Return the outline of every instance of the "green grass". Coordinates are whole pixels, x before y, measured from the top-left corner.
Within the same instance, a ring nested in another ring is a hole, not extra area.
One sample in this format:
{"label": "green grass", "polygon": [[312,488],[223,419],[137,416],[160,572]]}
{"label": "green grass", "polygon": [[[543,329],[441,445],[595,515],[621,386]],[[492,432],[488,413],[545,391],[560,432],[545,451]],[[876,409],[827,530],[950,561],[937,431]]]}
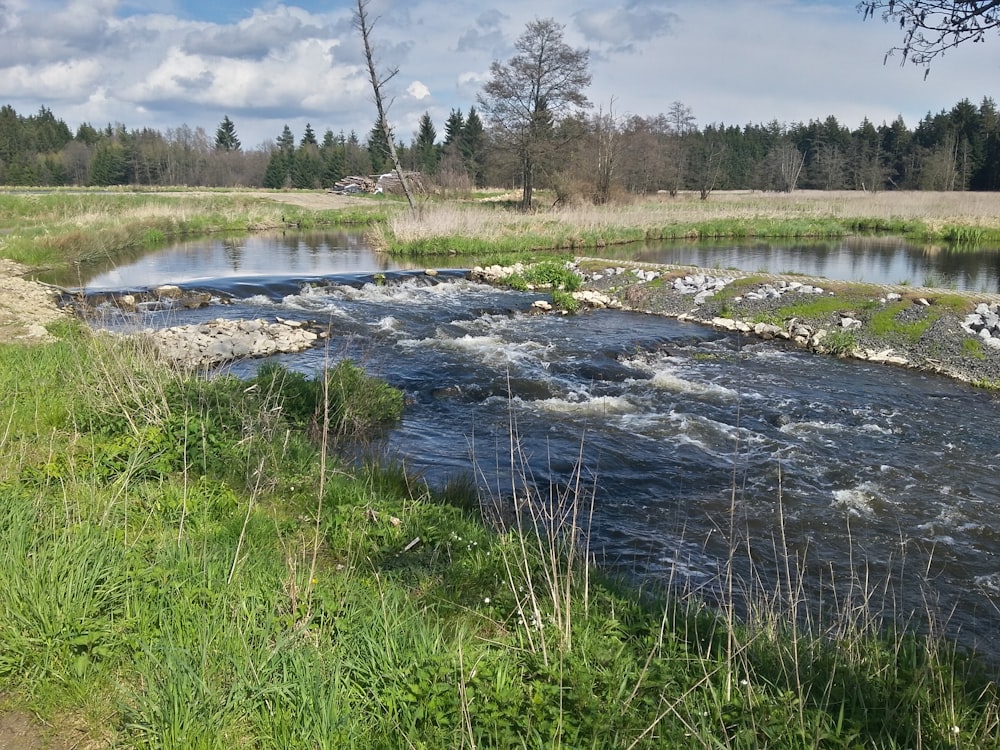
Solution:
{"label": "green grass", "polygon": [[964,354],[974,359],[981,360],[986,359],[986,353],[983,346],[982,341],[978,338],[969,337],[962,340],[962,349]]}
{"label": "green grass", "polygon": [[822,346],[824,350],[836,356],[846,356],[851,354],[856,346],[856,337],[852,331],[840,329],[829,332],[822,340]]}
{"label": "green grass", "polygon": [[[398,416],[398,400],[347,364],[316,380],[268,367],[252,381],[186,379],[151,364],[140,349],[75,334],[64,341],[39,348],[0,347],[0,384],[17,396],[0,409],[0,680],[7,701],[57,723],[70,715],[109,745],[126,748],[697,747],[997,747],[999,703],[995,687],[938,640],[884,631],[853,607],[811,633],[793,608],[798,595],[758,602],[749,621],[689,598],[637,591],[587,568],[585,538],[590,492],[580,481],[570,491],[529,495],[525,506],[478,495],[468,482],[438,496],[402,467],[377,468],[342,462],[322,451],[322,422],[357,437]],[[340,419],[337,413],[363,406],[364,419]]]}
{"label": "green grass", "polygon": [[871,332],[878,336],[891,340],[901,338],[913,342],[918,341],[941,315],[941,311],[934,306],[928,307],[919,319],[906,322],[900,321],[899,314],[912,307],[913,303],[907,300],[903,300],[886,306],[872,315],[869,325]]}

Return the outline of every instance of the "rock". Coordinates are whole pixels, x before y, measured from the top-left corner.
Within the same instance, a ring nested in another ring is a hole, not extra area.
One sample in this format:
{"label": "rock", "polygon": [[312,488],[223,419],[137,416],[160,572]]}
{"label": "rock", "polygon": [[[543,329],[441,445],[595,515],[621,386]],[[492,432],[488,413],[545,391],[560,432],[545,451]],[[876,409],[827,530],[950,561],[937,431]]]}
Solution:
{"label": "rock", "polygon": [[439,274],[438,270],[431,268],[424,270],[424,275],[431,277],[435,277]]}
{"label": "rock", "polygon": [[179,299],[183,294],[182,290],[177,285],[162,285],[153,289],[153,293],[156,298],[160,300],[165,299]]}
{"label": "rock", "polygon": [[553,308],[552,304],[545,300],[537,300],[532,303],[531,307],[533,311],[547,312],[552,310]]}
{"label": "rock", "polygon": [[873,363],[890,364],[904,366],[909,364],[907,359],[895,354],[892,349],[879,350],[867,349],[861,352],[861,358]]}
{"label": "rock", "polygon": [[572,297],[582,303],[588,306],[596,309],[615,308],[621,308],[621,303],[614,299],[600,292],[589,290],[572,292]]}
{"label": "rock", "polygon": [[761,322],[756,324],[753,330],[756,335],[765,340],[771,340],[779,336],[784,330],[778,326]]}
{"label": "rock", "polygon": [[713,317],[710,324],[717,329],[729,331],[737,331],[737,321],[730,318],[720,317]]}

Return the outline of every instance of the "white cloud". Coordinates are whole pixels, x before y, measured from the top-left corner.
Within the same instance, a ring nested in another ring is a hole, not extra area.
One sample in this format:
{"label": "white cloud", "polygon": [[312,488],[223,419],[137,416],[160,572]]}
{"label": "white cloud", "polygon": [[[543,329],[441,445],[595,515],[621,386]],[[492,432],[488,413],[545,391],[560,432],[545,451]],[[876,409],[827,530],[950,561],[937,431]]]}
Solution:
{"label": "white cloud", "polygon": [[413,81],[407,88],[407,94],[412,98],[419,101],[427,98],[431,96],[430,90],[426,85],[419,81]]}
{"label": "white cloud", "polygon": [[230,26],[207,26],[191,32],[185,39],[185,48],[191,53],[240,58],[246,57],[258,59],[265,57],[273,47],[296,41],[329,38],[329,32],[314,18],[300,9],[278,6],[269,11],[254,10],[251,17]]}
{"label": "white cloud", "polygon": [[22,65],[0,69],[0,89],[8,97],[37,97],[46,101],[58,101],[67,98],[77,98],[77,92],[89,90],[95,86],[100,79],[103,72],[102,66],[96,60],[83,59],[69,62],[57,62],[47,65],[26,66]]}

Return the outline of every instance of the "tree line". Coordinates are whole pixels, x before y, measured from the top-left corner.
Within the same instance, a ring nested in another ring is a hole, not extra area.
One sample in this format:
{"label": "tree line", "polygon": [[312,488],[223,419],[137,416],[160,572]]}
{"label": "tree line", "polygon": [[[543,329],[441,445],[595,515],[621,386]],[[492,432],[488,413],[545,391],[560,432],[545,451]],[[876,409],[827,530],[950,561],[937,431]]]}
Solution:
{"label": "tree line", "polygon": [[[965,98],[948,110],[928,114],[911,130],[901,118],[876,126],[866,118],[853,131],[832,116],[807,122],[698,126],[692,110],[680,101],[653,117],[616,115],[613,100],[595,114],[584,90],[590,84],[589,51],[569,47],[563,40],[564,27],[552,19],[534,19],[515,43],[516,54],[506,62],[494,61],[477,101],[481,110],[451,110],[441,143],[427,112],[407,145],[392,130],[383,105],[382,86],[397,74],[396,68],[381,73],[374,62],[366,0],[357,0],[355,23],[363,38],[378,117],[364,144],[355,132],[335,134],[329,127],[320,141],[310,123],[298,141],[287,124],[275,141],[244,151],[233,121],[225,115],[212,140],[203,129],[130,130],[120,123],[99,129],[85,122],[74,133],[44,105],[37,114],[22,117],[9,104],[0,108],[0,185],[173,185],[328,188],[347,176],[396,172],[413,207],[404,170],[423,172],[425,185],[462,190],[490,185],[522,190],[521,208],[530,209],[535,187],[552,189],[558,201],[582,199],[604,204],[617,193],[697,191],[704,199],[715,189],[791,190],[1000,190],[1000,114],[993,99],[985,97],[978,106]],[[924,67],[945,51],[1000,29],[1000,0],[916,0],[898,5],[892,0],[863,0],[857,7],[865,16],[899,24],[904,33],[902,46],[891,50]]]}
{"label": "tree line", "polygon": [[[575,112],[556,119],[542,101],[531,116],[545,143],[560,147],[528,151],[532,187],[550,189],[560,198],[576,197],[602,202],[617,193],[698,191],[705,197],[714,190],[748,189],[790,191],[795,189],[918,190],[1000,190],[1000,112],[991,97],[975,104],[963,98],[949,110],[927,115],[911,129],[901,118],[878,126],[866,119],[852,130],[832,116],[803,123],[713,124],[697,127],[693,110],[678,101],[656,116],[623,116],[612,111]],[[298,138],[287,125],[273,141],[248,150],[242,146],[233,121],[227,115],[212,137],[203,129],[184,125],[164,131],[113,124],[98,128],[84,122],[74,132],[47,107],[24,117],[7,104],[0,109],[0,184],[30,186],[188,185],[261,187],[329,188],[345,176],[380,174],[391,169],[385,137],[377,123],[365,137],[328,128],[320,138],[310,124]],[[524,148],[513,148],[504,121],[482,118],[477,107],[451,111],[440,138],[428,112],[407,143],[395,136],[401,166],[425,174],[433,185],[446,190],[467,190],[485,186],[524,188]]]}

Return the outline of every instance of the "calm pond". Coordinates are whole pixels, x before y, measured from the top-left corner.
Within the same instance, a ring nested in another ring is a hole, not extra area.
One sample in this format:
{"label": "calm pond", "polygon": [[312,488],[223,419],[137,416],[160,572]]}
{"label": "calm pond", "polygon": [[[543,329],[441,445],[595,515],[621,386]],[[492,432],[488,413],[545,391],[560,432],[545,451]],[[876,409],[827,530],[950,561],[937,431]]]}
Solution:
{"label": "calm pond", "polygon": [[[116,321],[125,326],[173,325],[215,318],[273,316],[324,321],[332,330],[331,348],[276,358],[290,368],[314,374],[335,358],[350,357],[405,392],[408,405],[402,423],[385,438],[384,450],[437,487],[454,478],[474,479],[488,501],[507,502],[513,482],[509,453],[511,424],[515,424],[531,481],[543,490],[570,484],[578,458],[595,504],[590,546],[598,562],[640,580],[680,584],[713,598],[733,544],[737,574],[748,586],[773,591],[787,555],[802,565],[803,594],[813,603],[869,600],[887,616],[920,623],[929,605],[952,635],[1000,665],[1000,407],[997,397],[951,381],[902,370],[811,355],[773,343],[749,342],[697,325],[621,311],[598,311],[572,316],[527,314],[534,295],[475,285],[456,273],[427,278],[369,250],[357,235],[287,236],[189,244],[150,255],[86,282],[87,289],[132,289],[176,282],[233,299],[199,310],[150,311]],[[940,257],[866,241],[874,250],[866,256],[847,241],[828,250],[826,262],[795,263],[813,250],[772,249],[746,262],[757,271],[769,257],[781,270],[893,283],[943,273]],[[741,257],[738,248],[718,249],[723,261],[700,245],[680,262],[730,266]],[[996,291],[996,259],[960,274]],[[252,360],[228,368],[244,376],[261,364]],[[928,261],[921,267],[896,265],[911,253]],[[654,251],[644,248],[636,252],[651,261]]]}

